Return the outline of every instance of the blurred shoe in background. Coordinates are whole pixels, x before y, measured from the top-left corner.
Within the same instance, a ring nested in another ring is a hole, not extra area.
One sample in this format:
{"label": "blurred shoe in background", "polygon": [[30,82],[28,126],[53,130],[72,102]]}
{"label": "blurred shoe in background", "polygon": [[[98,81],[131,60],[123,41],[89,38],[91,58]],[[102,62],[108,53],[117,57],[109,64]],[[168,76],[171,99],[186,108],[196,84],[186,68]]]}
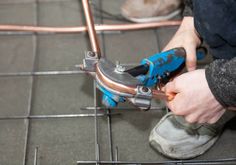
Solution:
{"label": "blurred shoe in background", "polygon": [[121,13],[126,19],[130,21],[139,23],[152,22],[156,22],[161,21],[168,20],[176,16],[181,13],[182,9],[182,0],[126,0],[122,6],[121,9]]}

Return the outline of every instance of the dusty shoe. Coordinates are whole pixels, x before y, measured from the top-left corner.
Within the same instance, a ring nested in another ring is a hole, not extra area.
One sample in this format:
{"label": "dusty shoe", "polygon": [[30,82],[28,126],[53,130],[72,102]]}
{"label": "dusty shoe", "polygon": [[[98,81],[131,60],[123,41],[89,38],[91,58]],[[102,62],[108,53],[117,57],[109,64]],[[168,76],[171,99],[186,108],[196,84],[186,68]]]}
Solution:
{"label": "dusty shoe", "polygon": [[174,17],[180,13],[181,11],[182,0],[126,0],[124,4],[122,5],[121,10],[121,14],[127,19],[134,22],[144,23],[145,22],[154,22],[166,20],[170,19]]}
{"label": "dusty shoe", "polygon": [[152,147],[159,152],[164,155],[171,158],[178,159],[187,159],[196,157],[206,152],[216,141],[219,137],[223,127],[225,123],[235,115],[227,114],[222,117],[219,122],[213,125],[196,125],[192,126],[184,124],[177,118],[180,118],[171,113],[166,114],[160,121],[153,129],[149,137],[149,142]]}

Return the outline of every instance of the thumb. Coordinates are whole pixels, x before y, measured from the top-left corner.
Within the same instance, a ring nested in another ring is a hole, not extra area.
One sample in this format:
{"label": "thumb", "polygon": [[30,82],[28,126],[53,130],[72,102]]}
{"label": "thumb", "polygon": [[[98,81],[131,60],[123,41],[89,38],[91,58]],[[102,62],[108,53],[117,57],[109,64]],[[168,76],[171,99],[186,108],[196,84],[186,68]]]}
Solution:
{"label": "thumb", "polygon": [[194,46],[187,46],[189,47],[185,47],[186,53],[186,66],[188,71],[192,71],[196,69],[197,58],[196,57],[196,47]]}

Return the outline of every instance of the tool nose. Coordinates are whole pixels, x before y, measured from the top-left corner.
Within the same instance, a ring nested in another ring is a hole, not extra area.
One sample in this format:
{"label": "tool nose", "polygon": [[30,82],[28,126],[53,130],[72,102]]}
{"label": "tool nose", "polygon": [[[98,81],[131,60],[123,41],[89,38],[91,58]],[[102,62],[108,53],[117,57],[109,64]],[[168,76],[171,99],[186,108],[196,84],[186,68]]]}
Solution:
{"label": "tool nose", "polygon": [[102,101],[103,105],[104,105],[108,108],[115,107],[117,106],[117,102],[113,100],[113,99],[108,96],[104,94],[103,95]]}

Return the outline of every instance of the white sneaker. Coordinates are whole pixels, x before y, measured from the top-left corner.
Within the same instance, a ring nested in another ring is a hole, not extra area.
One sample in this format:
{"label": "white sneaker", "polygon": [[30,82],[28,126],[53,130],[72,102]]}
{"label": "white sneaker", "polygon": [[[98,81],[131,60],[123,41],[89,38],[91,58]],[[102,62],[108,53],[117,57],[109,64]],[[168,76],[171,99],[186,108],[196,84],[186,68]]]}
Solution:
{"label": "white sneaker", "polygon": [[187,126],[186,124],[181,123],[181,121],[176,119],[180,118],[171,113],[165,115],[153,129],[150,134],[149,138],[149,142],[152,147],[159,152],[164,155],[171,158],[178,159],[187,159],[196,157],[206,152],[209,148],[213,146],[213,145],[219,137],[221,133],[223,127],[226,122],[230,119],[236,115],[234,114],[224,115],[220,120],[220,121],[213,125],[198,125],[194,127]]}
{"label": "white sneaker", "polygon": [[156,22],[161,21],[168,20],[176,16],[181,13],[182,9],[181,8],[182,4],[182,0],[126,0],[124,4],[122,5],[121,10],[121,14],[127,19],[133,22],[143,23],[148,22]]}

